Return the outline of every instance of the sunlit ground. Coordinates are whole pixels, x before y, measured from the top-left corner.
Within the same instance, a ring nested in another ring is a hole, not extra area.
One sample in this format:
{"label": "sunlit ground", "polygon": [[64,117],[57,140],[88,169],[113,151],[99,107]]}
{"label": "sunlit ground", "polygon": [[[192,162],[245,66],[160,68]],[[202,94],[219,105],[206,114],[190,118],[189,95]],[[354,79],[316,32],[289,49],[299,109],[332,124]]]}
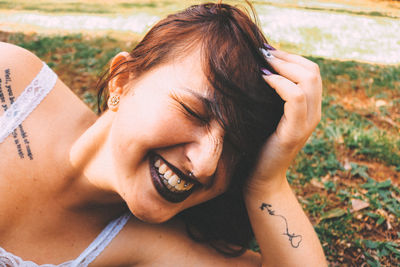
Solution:
{"label": "sunlit ground", "polygon": [[[326,1],[257,1],[255,5],[263,30],[271,42],[277,46],[292,52],[308,55],[339,59],[349,59],[388,64],[400,64],[400,33],[400,20],[393,8],[385,8],[390,11],[385,13],[381,6],[374,7],[365,3],[357,8],[345,1],[330,2]],[[37,32],[88,32],[96,35],[110,31],[126,35],[135,34],[142,35],[157,21],[167,13],[181,9],[190,4],[199,1],[111,1],[106,4],[101,4],[96,1],[65,1],[56,5],[49,5],[47,1],[37,1],[33,3],[19,0],[9,1],[0,1],[0,30],[7,31],[15,31],[19,30]],[[236,3],[241,1],[227,1]]]}
{"label": "sunlit ground", "polygon": [[309,10],[303,10],[292,8],[284,8],[265,5],[259,5],[257,8],[262,26],[266,34],[270,39],[274,43],[280,44],[289,50],[306,55],[321,56],[330,58],[362,60],[371,62],[395,64],[400,62],[400,34],[395,34],[400,32],[400,19],[396,19],[384,17],[373,17],[354,15],[342,13],[334,13]]}

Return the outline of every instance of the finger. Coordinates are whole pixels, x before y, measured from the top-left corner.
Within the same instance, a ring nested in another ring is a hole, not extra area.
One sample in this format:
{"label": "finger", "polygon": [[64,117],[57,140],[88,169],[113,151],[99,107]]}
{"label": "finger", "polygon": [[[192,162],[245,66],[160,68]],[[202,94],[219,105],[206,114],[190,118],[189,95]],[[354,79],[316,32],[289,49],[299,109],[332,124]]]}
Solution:
{"label": "finger", "polygon": [[[318,65],[311,61],[300,56],[287,53],[283,51],[277,50],[271,50],[261,49],[266,59],[271,65],[275,64],[279,64],[279,62],[283,62],[292,63],[292,65],[288,64],[284,64],[273,66],[276,71],[280,74],[298,83],[305,81],[309,81],[313,84],[322,84],[320,73]],[[314,86],[316,90],[319,90],[318,94],[322,96],[322,86]],[[309,72],[299,72],[302,70],[295,66],[302,66],[306,70]],[[314,88],[311,85],[309,88]],[[307,87],[304,88],[307,89]]]}
{"label": "finger", "polygon": [[263,75],[264,80],[273,88],[274,88],[280,97],[286,102],[284,108],[284,115],[285,117],[291,125],[296,125],[303,124],[307,119],[307,101],[306,96],[303,90],[293,82],[282,76],[278,75],[270,74],[272,75]]}
{"label": "finger", "polygon": [[315,63],[314,62],[303,57],[298,55],[288,53],[284,51],[278,50],[269,50],[270,53],[274,56],[282,60],[296,64],[300,65],[305,68],[312,72],[317,71],[319,74],[319,66]]}
{"label": "finger", "polygon": [[271,57],[273,58],[268,58],[268,61],[273,68],[281,75],[295,83],[299,84],[300,89],[303,90],[306,95],[309,108],[309,111],[312,112],[309,117],[311,120],[314,112],[318,112],[315,114],[319,114],[320,104],[322,96],[322,86],[320,76],[315,74],[304,68],[298,64],[293,63],[285,61],[275,57]]}
{"label": "finger", "polygon": [[[269,52],[274,56],[272,57],[278,58],[284,61],[292,63],[297,64],[311,72],[303,78],[310,80],[313,83],[320,83],[322,84],[320,72],[318,64],[315,63],[301,56],[288,53],[284,51],[278,50],[269,50]],[[323,99],[322,98],[322,86],[321,86],[314,88],[320,91],[318,91],[319,100]]]}
{"label": "finger", "polygon": [[274,69],[281,75],[298,84],[300,88],[306,93],[309,115],[308,117],[309,121],[316,125],[320,118],[321,110],[322,88],[322,83],[321,78],[319,72],[313,71],[313,72],[301,66],[301,65],[283,60],[274,56],[270,56],[270,53],[264,50],[263,52],[267,60]]}
{"label": "finger", "polygon": [[[315,127],[319,121],[321,116],[322,85],[322,82],[318,66],[314,63],[300,56],[292,55],[282,51],[261,49],[266,59],[275,70],[280,74],[291,80],[299,85],[300,89],[302,89],[306,95],[308,110],[308,121],[311,126]],[[282,58],[276,57],[281,55]],[[273,54],[278,55],[276,56],[272,55]]]}
{"label": "finger", "polygon": [[268,57],[267,60],[268,62],[275,71],[280,75],[296,83],[300,83],[305,81],[311,74],[307,69],[298,64],[292,63],[273,56],[274,57]]}

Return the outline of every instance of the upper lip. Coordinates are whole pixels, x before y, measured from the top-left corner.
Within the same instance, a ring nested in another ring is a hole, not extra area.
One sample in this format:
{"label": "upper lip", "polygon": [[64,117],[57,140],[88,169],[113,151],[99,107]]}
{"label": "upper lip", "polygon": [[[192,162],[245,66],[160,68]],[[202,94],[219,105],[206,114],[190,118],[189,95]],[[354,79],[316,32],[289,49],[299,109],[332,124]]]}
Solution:
{"label": "upper lip", "polygon": [[157,154],[157,156],[161,158],[164,162],[179,178],[192,183],[196,185],[203,185],[200,182],[192,178],[187,175],[186,175],[180,170],[176,167],[163,158],[161,155]]}

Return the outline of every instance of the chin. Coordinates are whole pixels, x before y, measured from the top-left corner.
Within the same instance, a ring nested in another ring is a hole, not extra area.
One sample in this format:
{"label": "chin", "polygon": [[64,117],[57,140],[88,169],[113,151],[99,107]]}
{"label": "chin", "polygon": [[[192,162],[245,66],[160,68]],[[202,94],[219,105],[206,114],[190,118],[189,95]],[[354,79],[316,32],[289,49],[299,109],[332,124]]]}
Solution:
{"label": "chin", "polygon": [[142,195],[133,200],[128,203],[128,206],[133,215],[140,220],[149,223],[153,223],[155,224],[162,223],[170,219],[180,211],[175,211],[176,207],[174,208],[168,205],[164,205],[155,199],[146,197],[147,196]]}
{"label": "chin", "polygon": [[143,213],[144,212],[140,213],[132,212],[135,217],[144,222],[154,224],[159,224],[163,223],[172,217],[171,215],[170,217],[164,216],[154,216],[153,214]]}
{"label": "chin", "polygon": [[171,211],[167,214],[163,212],[158,212],[159,210],[152,211],[152,210],[141,208],[135,209],[137,208],[132,209],[130,208],[131,211],[134,216],[140,220],[144,222],[156,224],[162,223],[172,218],[175,214],[171,214]]}

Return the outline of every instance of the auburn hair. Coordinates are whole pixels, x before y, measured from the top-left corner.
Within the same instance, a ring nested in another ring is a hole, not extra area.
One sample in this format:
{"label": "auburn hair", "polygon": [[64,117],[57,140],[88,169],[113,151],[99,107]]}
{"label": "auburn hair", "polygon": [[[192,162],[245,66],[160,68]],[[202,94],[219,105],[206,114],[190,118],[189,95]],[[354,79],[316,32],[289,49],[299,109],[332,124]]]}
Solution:
{"label": "auburn hair", "polygon": [[260,49],[268,42],[258,26],[254,9],[250,3],[246,1],[252,12],[240,7],[224,4],[220,2],[216,3],[208,3],[192,6],[178,13],[170,15],[156,24],[150,30],[130,53],[131,60],[122,62],[110,73],[102,77],[98,84],[98,100],[99,112],[106,110],[107,86],[110,80],[124,72],[129,72],[134,78],[138,78],[149,70],[180,57],[184,57],[196,49],[201,49],[201,65],[209,86],[213,90],[212,101],[209,106],[210,112],[214,115],[225,130],[225,142],[229,142],[235,149],[235,163],[230,166],[233,170],[230,184],[226,192],[216,198],[183,211],[178,215],[185,221],[189,235],[197,241],[206,242],[225,255],[236,256],[245,251],[253,237],[253,234],[243,199],[243,186],[256,162],[259,151],[266,139],[274,132],[283,113],[284,102],[262,77],[260,68],[266,68],[274,72]]}

